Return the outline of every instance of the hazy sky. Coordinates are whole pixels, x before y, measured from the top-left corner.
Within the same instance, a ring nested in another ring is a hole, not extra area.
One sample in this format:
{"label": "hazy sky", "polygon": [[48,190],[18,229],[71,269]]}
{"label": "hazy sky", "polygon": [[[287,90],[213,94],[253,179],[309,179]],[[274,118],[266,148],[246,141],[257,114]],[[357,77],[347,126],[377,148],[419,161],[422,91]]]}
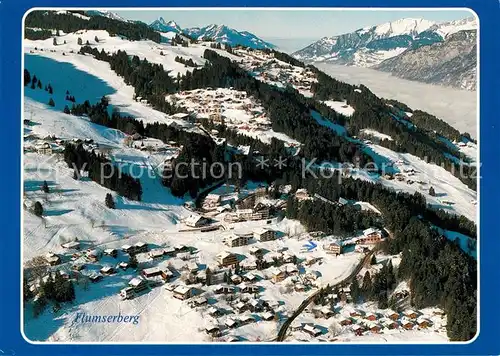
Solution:
{"label": "hazy sky", "polygon": [[464,10],[428,11],[423,10],[408,11],[384,10],[380,11],[362,10],[355,11],[351,10],[264,10],[174,10],[167,9],[163,10],[138,10],[114,11],[124,18],[138,20],[150,23],[161,16],[167,21],[174,20],[183,28],[205,26],[209,24],[223,24],[241,31],[246,30],[264,39],[318,39],[325,36],[331,36],[349,32],[362,28],[396,20],[402,18],[422,18],[433,21],[440,22],[448,21],[473,16],[470,12]]}

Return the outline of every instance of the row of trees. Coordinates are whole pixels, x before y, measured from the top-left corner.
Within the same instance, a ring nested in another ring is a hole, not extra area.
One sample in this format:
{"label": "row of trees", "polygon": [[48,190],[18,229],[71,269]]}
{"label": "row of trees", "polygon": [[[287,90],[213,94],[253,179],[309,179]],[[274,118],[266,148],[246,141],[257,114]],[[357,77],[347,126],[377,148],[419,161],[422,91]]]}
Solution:
{"label": "row of trees", "polygon": [[346,236],[357,230],[364,229],[375,226],[382,227],[382,220],[379,215],[373,212],[365,211],[361,211],[350,206],[341,207],[318,200],[307,200],[301,203],[291,196],[290,196],[287,202],[286,212],[286,216],[291,219],[298,219],[304,224],[309,231],[323,231],[329,234],[342,235]]}
{"label": "row of trees", "polygon": [[23,74],[23,78],[24,86],[27,86],[31,84],[31,89],[35,89],[37,88],[42,89],[44,86],[44,90],[48,92],[49,94],[53,94],[53,88],[50,83],[47,85],[43,86],[42,81],[35,75],[32,76],[28,69],[25,68]]}
{"label": "row of trees", "polygon": [[[35,317],[41,314],[45,308],[50,302],[54,303],[54,309],[57,310],[60,308],[60,303],[73,301],[75,298],[75,292],[73,284],[70,280],[66,279],[58,272],[54,273],[51,273],[39,281],[39,290],[38,297],[33,302],[33,313]],[[26,277],[23,281],[23,298],[25,302],[30,300],[35,297],[34,293],[30,290]]]}
{"label": "row of trees", "polygon": [[398,271],[398,279],[410,280],[411,301],[412,305],[421,308],[439,305],[443,307],[447,315],[447,332],[452,341],[469,340],[476,334],[477,300],[477,261],[460,249],[458,243],[450,241],[440,234],[426,222],[414,217],[408,223],[405,229],[396,235],[396,239],[387,240],[383,249],[390,253],[402,252],[402,258]]}
{"label": "row of trees", "polygon": [[197,66],[197,64],[191,59],[193,58],[186,59],[182,57],[178,56],[176,56],[175,59],[176,62],[181,63],[187,66],[196,68]]}
{"label": "row of trees", "polygon": [[119,168],[114,165],[102,154],[96,154],[94,151],[90,152],[85,149],[82,144],[74,145],[70,143],[65,145],[64,155],[64,159],[69,168],[75,169],[75,176],[79,177],[81,171],[88,172],[88,177],[93,181],[111,190],[115,191],[120,195],[130,199],[140,201],[142,194],[142,187],[139,179],[134,178],[128,174],[119,170]]}
{"label": "row of trees", "polygon": [[452,140],[458,140],[464,137],[471,137],[467,134],[460,134],[460,132],[436,117],[425,112],[416,110],[411,118],[407,117],[405,112],[411,109],[404,104],[399,102],[379,98],[366,87],[360,84],[359,88],[330,77],[316,68],[312,67],[319,81],[312,84],[312,90],[316,99],[321,100],[344,100],[356,110],[345,125],[350,135],[356,135],[362,129],[370,128],[391,136],[393,140],[381,140],[381,145],[397,152],[408,153],[442,166],[452,173],[470,188],[476,190],[477,186],[477,180],[475,168],[459,164],[455,161],[462,160],[467,161],[466,157],[455,148],[443,141],[442,136]]}
{"label": "row of trees", "polygon": [[[451,215],[441,210],[435,211],[427,208],[425,198],[420,194],[397,193],[386,189],[381,185],[348,178],[338,179],[334,178],[308,177],[303,179],[292,171],[287,171],[280,184],[291,183],[293,188],[300,187],[306,188],[311,195],[317,193],[328,199],[335,200],[339,197],[370,202],[381,211],[383,218],[382,222],[393,234],[394,238],[388,239],[383,244],[384,252],[391,254],[402,253],[402,260],[397,275],[398,280],[409,280],[412,294],[412,304],[419,308],[436,305],[443,307],[448,315],[448,335],[453,340],[469,340],[475,333],[477,275],[477,263],[473,258],[462,251],[457,243],[450,241],[439,233],[435,226],[454,231],[459,231],[474,238],[476,237],[476,225],[464,217]],[[394,272],[391,266],[387,265],[379,274],[373,277],[365,275],[363,285],[359,287],[354,284],[354,297],[377,301],[382,309],[392,303],[388,296],[395,283]],[[323,212],[327,204],[316,202],[317,208],[311,207],[307,201],[297,209],[295,203],[289,203],[290,213],[307,225],[330,229],[331,225],[342,224],[348,232],[349,209],[339,219],[339,213],[332,208],[333,212],[326,216]],[[315,223],[314,219],[341,221],[336,223]],[[363,224],[355,225],[353,222],[352,228],[362,228]]]}
{"label": "row of trees", "polygon": [[121,35],[132,41],[148,39],[160,44],[161,39],[161,35],[157,32],[150,28],[147,24],[138,22],[127,22],[109,18],[102,16],[93,16],[88,20],[73,15],[71,12],[61,13],[54,11],[37,10],[31,12],[26,16],[25,23],[25,28],[38,28],[46,30],[41,34],[37,31],[29,30],[25,30],[25,38],[33,40],[50,38],[50,36],[44,38],[41,36],[46,36],[51,29],[55,29],[63,31],[66,33],[75,32],[81,30],[105,30],[112,35]]}

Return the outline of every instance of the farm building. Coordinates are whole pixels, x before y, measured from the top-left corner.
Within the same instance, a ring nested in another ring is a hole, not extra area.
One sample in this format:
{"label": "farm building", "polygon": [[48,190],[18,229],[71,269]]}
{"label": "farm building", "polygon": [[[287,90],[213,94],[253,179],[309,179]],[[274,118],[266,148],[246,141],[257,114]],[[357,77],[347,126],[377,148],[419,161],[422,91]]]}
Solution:
{"label": "farm building", "polygon": [[192,295],[193,291],[192,288],[185,286],[179,286],[173,290],[173,296],[178,299],[183,300],[189,299]]}
{"label": "farm building", "polygon": [[219,335],[220,335],[221,331],[219,326],[215,326],[213,325],[205,328],[205,331],[207,334],[212,336],[215,337]]}
{"label": "farm building", "polygon": [[355,335],[360,336],[363,334],[364,330],[363,326],[362,326],[358,324],[352,326],[352,330]]}
{"label": "farm building", "polygon": [[217,194],[208,194],[203,203],[203,206],[209,208],[211,208],[219,206],[221,201],[221,196]]}
{"label": "farm building", "polygon": [[164,255],[164,250],[162,249],[156,249],[149,252],[149,257],[154,259],[163,257]]}
{"label": "farm building", "polygon": [[134,245],[135,253],[140,253],[149,251],[148,250],[148,244],[143,242],[138,242]]}
{"label": "farm building", "polygon": [[248,245],[249,240],[248,236],[244,235],[240,235],[232,234],[224,239],[224,242],[227,246],[232,247],[236,247]]}
{"label": "farm building", "polygon": [[306,189],[302,188],[299,189],[298,188],[295,194],[295,198],[299,200],[304,200],[309,198],[309,195]]}
{"label": "farm building", "polygon": [[147,289],[148,285],[148,282],[144,279],[141,277],[136,277],[131,280],[130,280],[128,285],[134,289],[134,292],[139,292],[144,290]]}
{"label": "farm building", "polygon": [[359,238],[356,242],[356,244],[375,244],[381,241],[382,239],[382,234],[380,230],[374,228],[370,228],[363,231],[363,237]]}
{"label": "farm building", "polygon": [[191,215],[186,219],[185,223],[187,226],[195,228],[203,226],[208,224],[208,219],[205,218],[199,215]]}
{"label": "farm building", "polygon": [[168,269],[163,269],[162,271],[161,269],[161,274],[160,274],[162,278],[166,281],[168,281],[174,277],[174,273]]}
{"label": "farm building", "polygon": [[162,271],[157,267],[153,267],[145,269],[142,271],[142,275],[147,278],[150,278],[161,275],[162,273]]}
{"label": "farm building", "polygon": [[226,286],[222,286],[219,285],[214,289],[214,293],[217,294],[230,294],[234,292],[234,288]]}
{"label": "farm building", "polygon": [[227,318],[225,322],[225,325],[229,328],[236,328],[238,326],[238,322],[232,318]]}
{"label": "farm building", "polygon": [[89,261],[93,262],[97,262],[99,259],[101,255],[100,251],[96,250],[89,250],[86,252],[86,256]]}
{"label": "farm building", "polygon": [[264,255],[264,249],[261,248],[254,245],[254,246],[251,247],[249,252],[251,253],[249,254],[256,256],[260,256]]}
{"label": "farm building", "polygon": [[128,269],[129,265],[127,262],[120,262],[118,265],[119,268],[123,270],[124,270]]}
{"label": "farm building", "polygon": [[275,240],[276,236],[276,232],[273,230],[265,228],[261,228],[254,230],[253,235],[254,238],[259,241],[263,242],[268,241]]}
{"label": "farm building", "polygon": [[118,253],[116,249],[106,249],[103,251],[104,255],[114,257],[112,258],[116,258]]}
{"label": "farm building", "polygon": [[124,252],[128,254],[133,254],[135,250],[134,246],[128,245],[123,245],[121,248],[123,252]]}
{"label": "farm building", "polygon": [[80,243],[77,241],[73,241],[66,243],[62,245],[63,248],[68,249],[76,249],[76,250],[80,248]]}
{"label": "farm building", "polygon": [[342,246],[339,244],[335,242],[331,242],[324,245],[323,248],[328,254],[340,255],[342,251]]}
{"label": "farm building", "polygon": [[204,297],[200,297],[202,296],[195,298],[189,302],[192,307],[198,307],[209,304],[208,303],[208,300]]}
{"label": "farm building", "polygon": [[104,275],[110,275],[115,273],[115,269],[113,267],[109,266],[105,266],[100,269],[100,273]]}
{"label": "farm building", "polygon": [[231,253],[227,251],[224,251],[217,255],[217,262],[218,262],[220,266],[227,266],[234,265],[238,263],[238,259],[236,254]]}
{"label": "farm building", "polygon": [[57,265],[61,263],[61,258],[57,255],[51,252],[50,252],[46,254],[45,258],[46,260],[49,265],[53,266]]}
{"label": "farm building", "polygon": [[232,283],[236,285],[241,283],[242,281],[242,277],[236,274],[232,274],[234,275],[231,275],[230,279]]}
{"label": "farm building", "polygon": [[262,314],[261,318],[266,321],[269,321],[274,319],[274,314],[270,312],[266,312]]}
{"label": "farm building", "polygon": [[386,313],[385,316],[390,319],[394,321],[398,320],[399,318],[399,313],[392,311],[390,311]]}
{"label": "farm building", "polygon": [[47,141],[36,146],[37,153],[40,154],[48,155],[52,154],[53,151],[51,146]]}
{"label": "farm building", "polygon": [[303,328],[303,331],[309,334],[314,337],[321,335],[322,331],[317,328],[311,325],[306,324]]}
{"label": "farm building", "polygon": [[418,315],[415,311],[411,310],[407,310],[409,311],[405,311],[404,314],[407,318],[414,319],[416,319]]}
{"label": "farm building", "polygon": [[271,279],[273,283],[278,283],[282,281],[286,278],[286,272],[276,268],[274,268],[271,272],[270,270],[271,275]]}

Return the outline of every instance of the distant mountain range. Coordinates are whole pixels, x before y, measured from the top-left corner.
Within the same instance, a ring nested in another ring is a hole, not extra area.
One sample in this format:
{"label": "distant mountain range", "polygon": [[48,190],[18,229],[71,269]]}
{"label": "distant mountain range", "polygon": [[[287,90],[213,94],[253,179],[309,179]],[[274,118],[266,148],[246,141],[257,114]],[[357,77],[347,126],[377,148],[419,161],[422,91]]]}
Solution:
{"label": "distant mountain range", "polygon": [[406,51],[400,55],[384,61],[373,68],[388,72],[394,75],[405,79],[414,80],[434,84],[446,85],[468,90],[476,90],[477,66],[477,30],[464,30],[448,35],[444,41]]}
{"label": "distant mountain range", "polygon": [[197,40],[209,39],[218,42],[228,44],[232,46],[241,45],[256,49],[270,48],[276,48],[273,44],[269,43],[246,31],[238,31],[227,26],[214,24],[199,28],[200,27],[188,28],[182,28],[174,21],[166,21],[161,17],[149,25],[150,27],[159,32],[167,34],[170,33],[184,33]]}
{"label": "distant mountain range", "polygon": [[[477,23],[473,17],[464,19],[442,23],[437,23],[423,19],[404,18],[396,21],[359,29],[353,32],[331,37],[325,37],[294,53],[293,56],[300,60],[307,62],[327,62],[342,65],[349,65],[365,67],[372,67],[393,73],[404,78],[456,86],[469,89],[476,86],[471,81],[473,76],[468,74],[446,73],[447,66],[440,65],[441,73],[434,76],[430,80],[431,75],[418,76],[414,73],[425,73],[431,65],[423,59],[415,63],[416,67],[410,68],[408,61],[412,58],[428,51],[428,46],[432,47],[433,58],[437,61],[441,58],[451,62],[454,53],[456,62],[463,58],[463,54],[456,51],[445,53],[437,53],[442,50],[447,51],[451,48],[461,48],[466,49],[469,56],[467,64],[462,66],[466,72],[475,59],[475,51],[471,51],[471,41],[474,36],[453,35],[464,31],[476,31]],[[404,64],[396,65],[397,61],[383,62],[405,55]],[[407,73],[403,68],[412,69],[412,74]],[[463,82],[459,77],[469,78]],[[456,69],[450,66],[449,70]]]}
{"label": "distant mountain range", "polygon": [[[250,32],[244,31],[238,31],[227,26],[212,24],[204,27],[182,28],[174,21],[165,21],[164,18],[160,17],[148,26],[164,35],[168,39],[177,33],[184,33],[195,39],[199,40],[208,39],[233,46],[240,45],[256,49],[263,49],[267,48],[272,49],[277,48],[274,45],[259,38]],[[115,13],[107,11],[99,11],[94,10],[86,12],[90,16],[102,16],[126,22],[142,22],[138,21],[127,20]]]}

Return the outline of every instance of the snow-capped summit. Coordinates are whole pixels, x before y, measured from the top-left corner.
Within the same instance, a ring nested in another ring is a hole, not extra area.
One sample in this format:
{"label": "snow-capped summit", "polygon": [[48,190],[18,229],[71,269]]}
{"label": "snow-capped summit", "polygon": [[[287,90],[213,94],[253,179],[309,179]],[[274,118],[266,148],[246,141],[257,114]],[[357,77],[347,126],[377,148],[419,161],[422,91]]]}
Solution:
{"label": "snow-capped summit", "polygon": [[445,38],[451,35],[460,31],[467,30],[477,30],[478,26],[476,18],[472,17],[468,17],[468,18],[457,20],[447,22],[434,25],[431,29],[432,30],[438,33],[441,37]]}
{"label": "snow-capped summit", "polygon": [[102,11],[98,10],[90,10],[85,13],[90,16],[101,16],[120,21],[126,22],[130,22],[130,21],[113,12],[112,12],[105,10]]}
{"label": "snow-capped summit", "polygon": [[467,30],[477,28],[475,18],[470,18],[443,23],[438,23],[420,18],[403,18],[398,20],[360,29],[353,32],[331,37],[325,37],[293,54],[298,59],[304,61],[326,61],[338,64],[353,65],[367,67],[378,65],[383,61],[401,54],[409,49],[414,49],[442,41],[448,36],[461,30]]}
{"label": "snow-capped summit", "polygon": [[200,40],[205,39],[210,39],[219,42],[228,44],[232,46],[241,45],[257,49],[270,48],[274,48],[275,46],[259,38],[253,34],[246,31],[238,31],[225,25],[212,24],[201,28],[196,27],[188,29],[184,29],[184,32],[192,37]]}
{"label": "snow-capped summit", "polygon": [[149,26],[155,30],[161,32],[173,32],[178,33],[182,32],[182,30],[180,26],[174,21],[170,21],[166,22],[163,17],[159,17],[159,18],[150,24]]}
{"label": "snow-capped summit", "polygon": [[394,21],[382,24],[369,29],[369,31],[372,30],[379,37],[390,37],[402,35],[409,35],[413,37],[425,31],[435,24],[434,22],[419,18],[418,19],[412,18],[405,18]]}

